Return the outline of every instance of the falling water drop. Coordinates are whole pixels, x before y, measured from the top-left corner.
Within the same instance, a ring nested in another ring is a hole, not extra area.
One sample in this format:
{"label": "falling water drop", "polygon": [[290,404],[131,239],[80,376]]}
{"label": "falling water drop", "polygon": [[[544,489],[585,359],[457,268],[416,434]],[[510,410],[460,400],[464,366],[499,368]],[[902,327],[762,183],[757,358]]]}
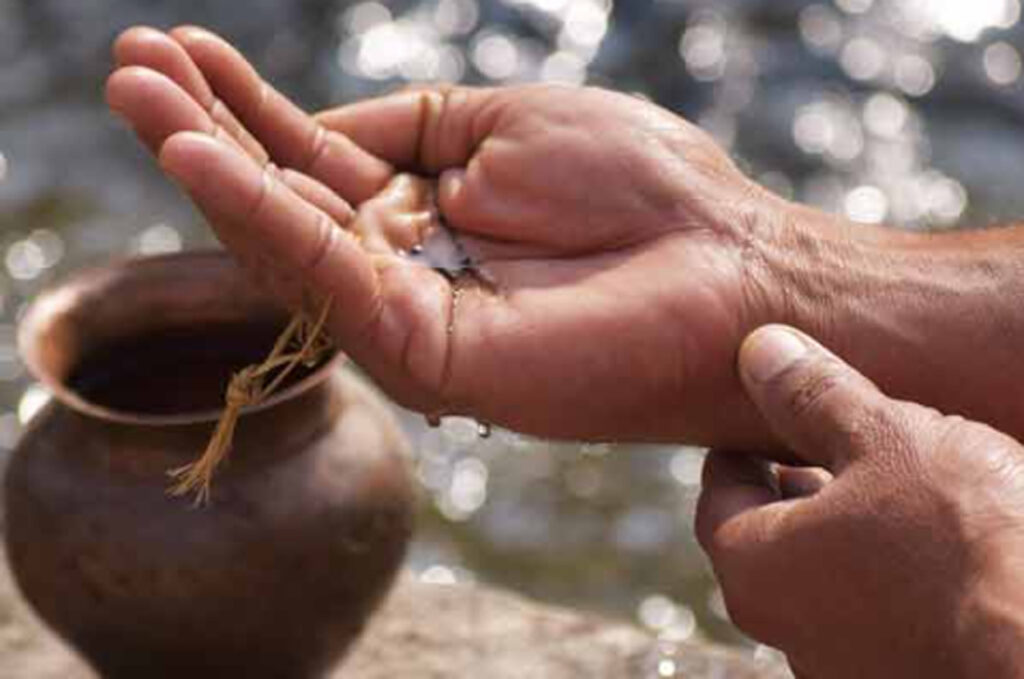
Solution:
{"label": "falling water drop", "polygon": [[485,422],[477,422],[477,435],[479,438],[486,439],[490,438],[492,431],[492,427],[489,423]]}

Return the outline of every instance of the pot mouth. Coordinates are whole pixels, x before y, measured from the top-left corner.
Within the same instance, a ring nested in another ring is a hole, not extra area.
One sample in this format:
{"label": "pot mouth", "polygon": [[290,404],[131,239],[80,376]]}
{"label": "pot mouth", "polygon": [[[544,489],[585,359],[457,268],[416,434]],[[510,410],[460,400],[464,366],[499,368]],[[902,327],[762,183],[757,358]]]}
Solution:
{"label": "pot mouth", "polygon": [[[213,250],[117,260],[105,266],[84,270],[38,296],[27,310],[18,328],[18,348],[28,369],[61,403],[82,414],[116,423],[157,426],[214,423],[222,414],[223,385],[216,394],[216,407],[209,403],[194,407],[132,408],[121,400],[111,401],[84,387],[80,372],[98,356],[104,356],[107,363],[118,369],[134,358],[136,372],[146,376],[145,363],[130,355],[142,337],[190,337],[199,341],[199,346],[212,342],[208,328],[261,329],[258,362],[291,317],[289,312],[259,289],[227,253]],[[255,405],[244,408],[242,414],[263,411],[291,399],[322,382],[347,359],[341,351],[336,353]],[[152,397],[155,392],[140,387],[139,398]],[[230,365],[237,370],[249,362],[249,356],[242,365]]]}

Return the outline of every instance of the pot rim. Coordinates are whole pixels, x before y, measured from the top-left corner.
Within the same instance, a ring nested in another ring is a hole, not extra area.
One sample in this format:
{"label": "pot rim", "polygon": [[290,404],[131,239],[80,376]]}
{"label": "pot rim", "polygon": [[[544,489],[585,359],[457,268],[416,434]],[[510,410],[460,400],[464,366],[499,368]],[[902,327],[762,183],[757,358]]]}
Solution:
{"label": "pot rim", "polygon": [[[84,415],[119,424],[150,426],[189,425],[214,423],[220,419],[224,408],[188,411],[172,414],[146,414],[104,406],[85,398],[42,365],[38,342],[41,322],[69,304],[76,291],[120,273],[177,262],[213,260],[234,261],[226,251],[217,249],[201,249],[151,256],[124,256],[114,258],[103,264],[84,268],[41,292],[30,304],[18,325],[17,342],[19,353],[28,370],[59,402]],[[270,409],[302,393],[323,382],[336,370],[347,361],[347,355],[337,349],[333,356],[317,369],[295,383],[274,393],[260,403],[242,408],[242,416]]]}

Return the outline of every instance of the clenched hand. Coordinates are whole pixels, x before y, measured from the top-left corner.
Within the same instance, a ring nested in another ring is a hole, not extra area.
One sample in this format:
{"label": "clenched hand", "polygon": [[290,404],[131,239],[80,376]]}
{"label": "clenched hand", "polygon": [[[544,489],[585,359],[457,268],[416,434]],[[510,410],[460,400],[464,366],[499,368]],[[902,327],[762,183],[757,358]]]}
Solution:
{"label": "clenched hand", "polygon": [[711,559],[734,622],[752,636],[785,651],[800,679],[1020,677],[1024,667],[1024,446],[986,426],[886,397],[870,382],[805,335],[791,329],[770,326],[754,333],[743,345],[739,367],[750,394],[779,437],[810,467],[780,467],[733,450],[712,452],[705,465],[703,491],[698,505],[697,534]]}

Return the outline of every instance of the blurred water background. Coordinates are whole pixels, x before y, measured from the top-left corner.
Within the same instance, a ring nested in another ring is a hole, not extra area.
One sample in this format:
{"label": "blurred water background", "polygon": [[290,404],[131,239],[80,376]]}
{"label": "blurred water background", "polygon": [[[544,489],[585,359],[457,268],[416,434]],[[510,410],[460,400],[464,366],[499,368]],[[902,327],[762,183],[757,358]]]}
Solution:
{"label": "blurred water background", "polygon": [[[211,236],[177,190],[165,181],[127,130],[109,116],[101,99],[111,40],[121,29],[139,22],[165,28],[184,22],[210,26],[240,46],[267,77],[309,109],[323,108],[423,80],[501,83],[548,81],[595,84],[640,94],[699,122],[733,153],[748,172],[780,193],[861,220],[917,230],[977,226],[1024,215],[1024,90],[1021,0],[409,0],[383,3],[328,0],[178,0],[0,0],[0,174],[7,179],[0,187],[0,456],[7,453],[45,395],[24,372],[14,345],[18,314],[38,290],[74,269],[127,253],[156,253],[211,245]],[[425,489],[420,528],[410,564],[422,578],[439,582],[475,579],[506,586],[539,598],[633,619],[672,640],[701,636],[746,645],[727,623],[718,593],[690,529],[703,453],[690,448],[557,444],[497,431],[485,439],[471,420],[450,419],[434,430],[406,413],[402,418],[417,441],[417,471]]]}

